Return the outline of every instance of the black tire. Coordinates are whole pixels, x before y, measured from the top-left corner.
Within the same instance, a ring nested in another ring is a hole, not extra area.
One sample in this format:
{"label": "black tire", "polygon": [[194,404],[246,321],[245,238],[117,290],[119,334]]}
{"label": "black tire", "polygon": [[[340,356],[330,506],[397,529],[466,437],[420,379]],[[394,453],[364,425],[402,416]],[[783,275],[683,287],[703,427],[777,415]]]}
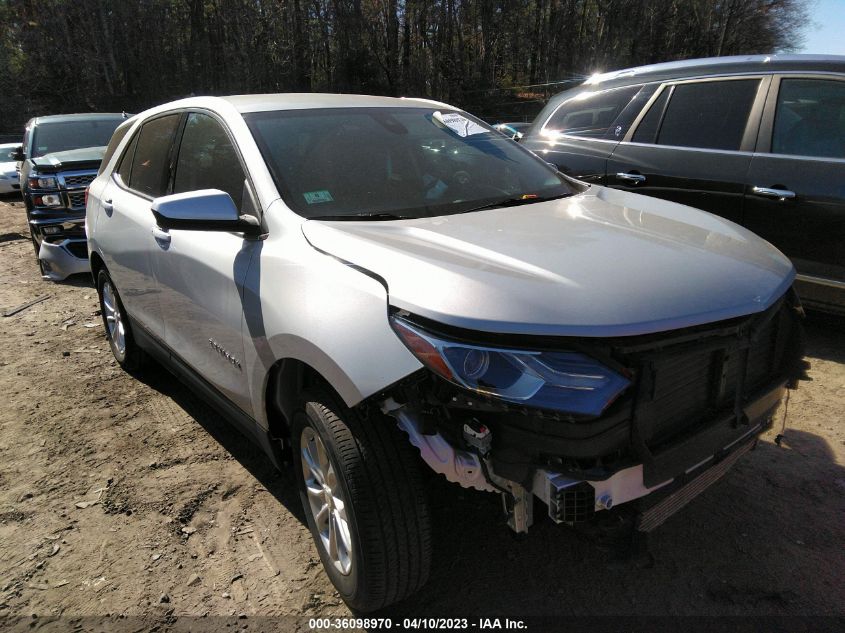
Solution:
{"label": "black tire", "polygon": [[[416,452],[391,419],[378,415],[366,420],[340,405],[330,396],[319,392],[304,397],[293,419],[292,439],[295,470],[304,511],[324,568],[342,598],[353,610],[371,612],[402,600],[422,587],[428,578],[431,560],[431,542],[429,512]],[[323,443],[343,494],[351,540],[351,568],[346,575],[333,562],[318,530],[307,492],[303,467],[303,434],[310,435],[310,428]]]}
{"label": "black tire", "polygon": [[46,274],[39,256],[40,252],[40,246],[35,237],[32,227],[30,227],[30,235],[32,244],[34,249],[35,257],[37,263],[39,268],[39,272],[43,278]]}
{"label": "black tire", "polygon": [[[105,269],[100,269],[97,275],[97,289],[101,314],[105,330],[105,334],[115,358],[125,371],[136,371],[142,367],[144,359],[144,353],[137,345],[132,334],[132,329],[129,317],[125,310],[116,287]],[[121,322],[123,326],[123,344],[122,349],[110,331],[109,316],[109,310],[104,300],[104,292],[107,283],[111,289],[116,308],[119,312]]]}

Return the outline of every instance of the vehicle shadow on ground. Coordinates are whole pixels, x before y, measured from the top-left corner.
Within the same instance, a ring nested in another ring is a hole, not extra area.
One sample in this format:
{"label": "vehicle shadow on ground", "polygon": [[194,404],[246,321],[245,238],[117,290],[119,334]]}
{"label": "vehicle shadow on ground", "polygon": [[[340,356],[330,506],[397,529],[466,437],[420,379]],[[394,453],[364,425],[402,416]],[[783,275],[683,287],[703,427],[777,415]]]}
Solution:
{"label": "vehicle shadow on ground", "polygon": [[805,322],[805,329],[807,334],[806,351],[808,356],[836,362],[845,363],[845,316],[841,316],[816,312],[808,312]]}
{"label": "vehicle shadow on ground", "polygon": [[306,519],[300,501],[291,469],[277,470],[263,451],[196,395],[185,385],[174,378],[170,372],[160,364],[150,361],[148,366],[134,376],[150,387],[171,399],[205,429],[209,435],[240,463],[271,494],[298,520],[305,525]]}
{"label": "vehicle shadow on ground", "polygon": [[54,283],[61,285],[73,287],[94,289],[94,283],[90,273],[80,273],[71,275],[63,280],[55,281]]}
{"label": "vehicle shadow on ground", "polygon": [[[619,549],[607,548],[571,529],[552,523],[539,502],[535,508],[535,523],[526,539],[517,539],[506,527],[498,496],[459,488],[434,475],[427,477],[434,534],[434,558],[429,582],[419,593],[377,615],[399,622],[406,617],[487,617],[633,615],[802,615],[836,612],[845,601],[845,593],[836,577],[844,562],[840,548],[845,536],[843,495],[831,494],[831,487],[845,486],[845,469],[838,465],[825,439],[804,431],[787,429],[781,447],[764,441],[723,478],[648,537],[648,555],[626,556]],[[154,366],[140,377],[146,384],[175,401],[304,525],[305,519],[290,469],[278,473],[263,452],[160,366]],[[828,349],[834,360],[843,360],[843,350],[829,344],[838,338],[836,332],[815,326],[808,329],[808,352],[815,355]],[[820,570],[814,560],[825,560],[828,567]]]}
{"label": "vehicle shadow on ground", "polygon": [[6,233],[0,234],[0,244],[8,242],[16,241],[21,240],[28,240],[29,236],[23,233],[19,232],[12,232],[10,233]]}
{"label": "vehicle shadow on ground", "polygon": [[[844,558],[837,553],[845,533],[840,520],[845,507],[842,495],[830,494],[830,488],[845,485],[845,471],[836,461],[827,441],[812,433],[787,429],[781,447],[764,441],[723,478],[648,537],[645,553],[602,547],[603,543],[551,522],[542,503],[535,504],[535,523],[526,539],[516,539],[505,526],[498,498],[455,488],[439,480],[432,483],[435,558],[430,581],[419,594],[386,611],[392,618],[449,616],[510,617],[532,615],[576,616],[617,615],[772,615],[834,613],[840,608],[843,592],[832,595]],[[814,560],[827,560],[828,570],[817,570]]]}

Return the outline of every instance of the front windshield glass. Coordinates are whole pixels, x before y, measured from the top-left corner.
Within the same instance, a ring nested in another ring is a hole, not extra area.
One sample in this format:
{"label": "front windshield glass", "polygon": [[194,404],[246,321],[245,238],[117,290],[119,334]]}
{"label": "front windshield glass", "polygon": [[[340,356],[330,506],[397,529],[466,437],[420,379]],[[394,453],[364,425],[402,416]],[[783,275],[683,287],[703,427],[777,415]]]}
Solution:
{"label": "front windshield glass", "polygon": [[81,148],[107,146],[114,129],[125,119],[119,118],[87,120],[73,120],[61,122],[48,122],[37,125],[34,131],[32,147],[32,157],[37,157],[56,152]]}
{"label": "front windshield glass", "polygon": [[335,108],[251,113],[244,116],[288,206],[303,217],[341,219],[367,217],[378,219],[429,217],[471,211],[487,205],[524,203],[568,195],[574,191],[567,181],[546,163],[489,126],[463,113],[425,108]]}

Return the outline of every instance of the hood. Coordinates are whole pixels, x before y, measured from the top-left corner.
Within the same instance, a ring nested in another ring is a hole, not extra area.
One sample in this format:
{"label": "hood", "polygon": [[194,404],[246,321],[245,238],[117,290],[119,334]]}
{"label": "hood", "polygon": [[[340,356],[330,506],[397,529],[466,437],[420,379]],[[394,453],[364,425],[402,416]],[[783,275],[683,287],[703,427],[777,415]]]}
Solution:
{"label": "hood", "polygon": [[95,168],[99,166],[105,153],[106,147],[95,147],[81,148],[51,153],[30,160],[41,172],[54,172],[70,168]]}
{"label": "hood", "polygon": [[790,261],[771,245],[743,228],[711,214],[658,199],[595,186],[584,193],[565,199],[459,215],[399,221],[305,221],[302,228],[307,240],[316,248],[377,275],[386,281],[391,305],[447,325],[486,332],[562,336],[622,336],[644,334],[698,325],[763,311],[789,289],[795,274]]}

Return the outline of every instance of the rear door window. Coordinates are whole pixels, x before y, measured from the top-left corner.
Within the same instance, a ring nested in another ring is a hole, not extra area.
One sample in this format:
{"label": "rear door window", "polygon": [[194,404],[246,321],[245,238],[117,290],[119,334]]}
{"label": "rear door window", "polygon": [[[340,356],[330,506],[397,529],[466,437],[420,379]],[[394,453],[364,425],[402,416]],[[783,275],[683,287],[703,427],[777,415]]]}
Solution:
{"label": "rear door window", "polygon": [[153,119],[142,126],[138,137],[128,185],[134,190],[142,194],[154,197],[162,196],[166,191],[168,183],[170,170],[170,152],[181,115],[174,114]]}
{"label": "rear door window", "polygon": [[556,132],[567,135],[591,138],[603,138],[626,106],[641,89],[641,84],[627,87],[595,92],[581,92],[566,100],[557,108],[543,127],[544,132]]}
{"label": "rear door window", "polygon": [[781,79],[777,102],[771,149],[771,153],[826,158],[845,158],[845,82],[819,79]]}
{"label": "rear door window", "polygon": [[[734,151],[740,148],[748,120],[760,83],[760,78],[751,79],[688,83],[675,85],[656,134],[656,143],[661,145]],[[652,125],[651,110],[642,122]],[[660,106],[659,100],[651,108]]]}
{"label": "rear door window", "polygon": [[244,188],[245,176],[236,151],[223,127],[212,117],[198,113],[191,113],[188,117],[180,146],[174,182],[174,193],[178,193],[206,189],[218,189],[226,192],[231,196],[237,208],[241,208]]}

